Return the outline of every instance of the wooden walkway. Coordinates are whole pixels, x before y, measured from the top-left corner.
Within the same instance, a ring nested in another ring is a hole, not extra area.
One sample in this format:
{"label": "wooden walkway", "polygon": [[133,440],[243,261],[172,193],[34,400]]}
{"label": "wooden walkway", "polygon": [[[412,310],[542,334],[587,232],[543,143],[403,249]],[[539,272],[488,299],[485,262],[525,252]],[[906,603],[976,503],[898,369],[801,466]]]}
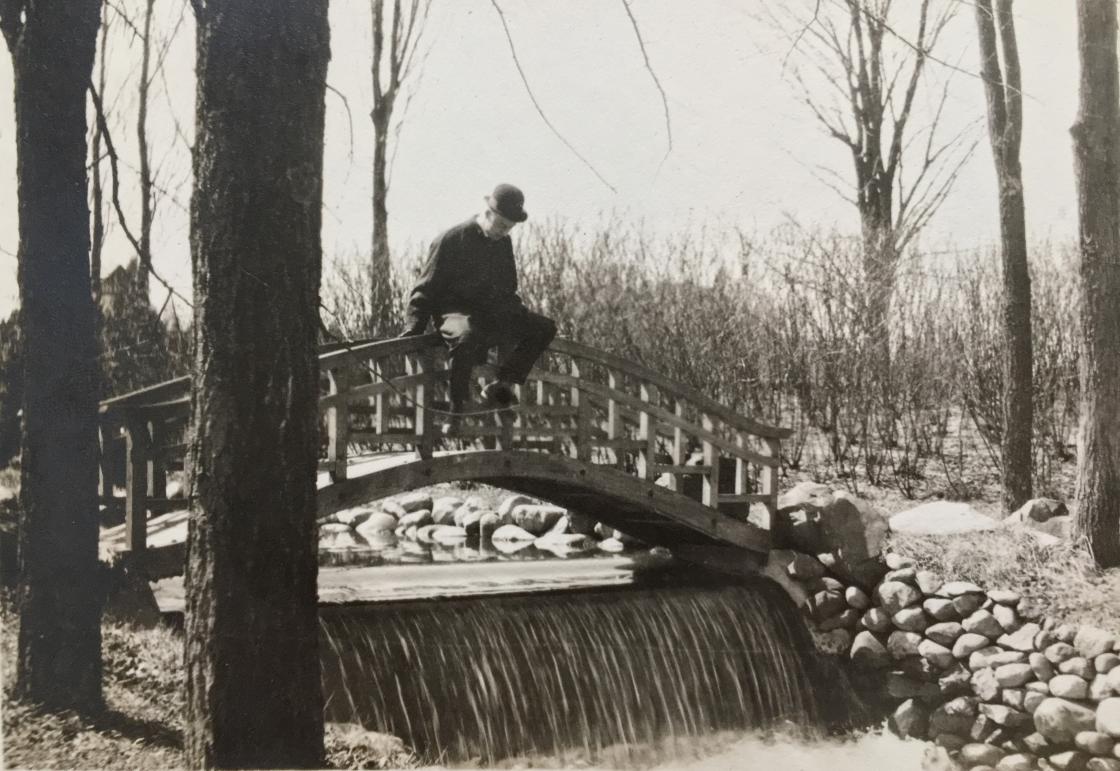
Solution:
{"label": "wooden walkway", "polygon": [[[426,336],[357,343],[320,354],[322,389],[320,408],[325,429],[321,467],[330,482],[319,489],[320,515],[438,482],[473,480],[533,495],[590,515],[647,542],[671,547],[719,545],[765,554],[771,544],[767,523],[775,516],[781,440],[790,432],[735,413],[696,391],[632,362],[571,341],[556,340],[518,392],[519,406],[495,413],[480,405],[468,405],[456,441],[443,439],[448,418],[448,369],[439,336]],[[182,469],[189,418],[189,380],[182,378],[106,401],[101,405],[102,504],[123,509],[125,549],[136,552],[147,548],[149,518],[182,507],[183,501],[164,498],[168,470]],[[494,374],[489,364],[475,369],[480,381]]]}

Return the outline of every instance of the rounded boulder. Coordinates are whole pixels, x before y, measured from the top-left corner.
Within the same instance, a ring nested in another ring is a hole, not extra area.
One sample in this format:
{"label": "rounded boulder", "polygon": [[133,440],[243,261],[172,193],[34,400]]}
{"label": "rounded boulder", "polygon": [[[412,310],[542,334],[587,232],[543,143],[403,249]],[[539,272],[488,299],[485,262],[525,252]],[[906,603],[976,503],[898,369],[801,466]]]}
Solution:
{"label": "rounded boulder", "polygon": [[1039,704],[1033,715],[1035,730],[1051,742],[1059,744],[1071,743],[1079,732],[1096,730],[1097,716],[1093,710],[1080,704],[1061,698],[1052,697],[1046,699]]}

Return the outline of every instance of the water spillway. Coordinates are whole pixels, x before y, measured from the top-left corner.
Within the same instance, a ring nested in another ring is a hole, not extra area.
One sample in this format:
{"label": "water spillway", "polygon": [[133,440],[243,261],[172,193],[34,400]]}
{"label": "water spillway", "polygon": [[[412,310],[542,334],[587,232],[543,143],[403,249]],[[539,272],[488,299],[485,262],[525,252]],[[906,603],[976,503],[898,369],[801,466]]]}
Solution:
{"label": "water spillway", "polygon": [[801,726],[819,725],[825,716],[814,689],[816,665],[805,629],[788,597],[768,580],[719,585],[667,586],[429,602],[387,603],[322,613],[324,679],[328,721],[360,723],[369,729],[396,734],[428,760],[496,762],[512,756],[540,753],[557,756],[576,749],[592,757],[603,747],[652,744],[722,731],[790,723]]}

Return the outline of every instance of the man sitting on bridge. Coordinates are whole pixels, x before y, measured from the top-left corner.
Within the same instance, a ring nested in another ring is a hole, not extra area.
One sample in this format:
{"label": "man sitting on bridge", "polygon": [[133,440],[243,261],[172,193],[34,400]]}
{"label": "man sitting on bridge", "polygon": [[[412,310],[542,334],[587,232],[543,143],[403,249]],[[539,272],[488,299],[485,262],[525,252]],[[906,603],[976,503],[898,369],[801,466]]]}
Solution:
{"label": "man sitting on bridge", "polygon": [[555,322],[526,308],[518,295],[517,271],[509,231],[517,224],[527,219],[522,191],[512,185],[500,184],[485,199],[487,206],[482,213],[445,231],[432,244],[427,262],[409,298],[406,335],[423,335],[431,318],[449,348],[451,412],[460,414],[469,397],[472,366],[483,362],[490,347],[498,346],[500,355],[496,379],[481,389],[484,402],[492,406],[509,407],[517,401],[511,385],[524,383],[535,361],[556,335]]}

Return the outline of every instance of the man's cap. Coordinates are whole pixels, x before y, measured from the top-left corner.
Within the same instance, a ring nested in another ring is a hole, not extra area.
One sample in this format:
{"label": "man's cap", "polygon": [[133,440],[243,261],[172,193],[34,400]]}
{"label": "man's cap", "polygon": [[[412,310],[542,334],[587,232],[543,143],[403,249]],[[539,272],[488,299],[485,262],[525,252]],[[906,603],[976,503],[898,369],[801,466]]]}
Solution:
{"label": "man's cap", "polygon": [[494,189],[491,195],[487,196],[485,200],[491,209],[505,218],[514,222],[524,222],[528,216],[524,209],[524,195],[520,189],[512,185],[506,184],[499,184]]}

